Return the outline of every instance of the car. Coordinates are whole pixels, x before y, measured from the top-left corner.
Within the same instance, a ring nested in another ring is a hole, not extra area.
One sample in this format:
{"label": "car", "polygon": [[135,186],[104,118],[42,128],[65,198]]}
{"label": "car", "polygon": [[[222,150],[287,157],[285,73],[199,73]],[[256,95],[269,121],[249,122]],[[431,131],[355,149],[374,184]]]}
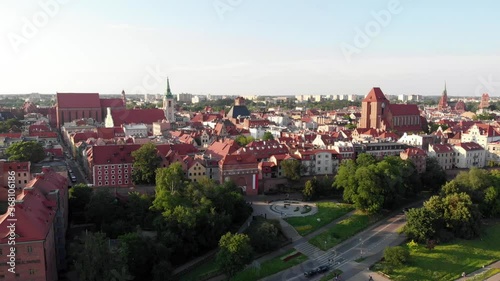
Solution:
{"label": "car", "polygon": [[317,273],[316,269],[312,269],[314,270],[311,270],[304,272],[304,276],[307,277],[311,277],[315,276],[318,272]]}
{"label": "car", "polygon": [[71,173],[72,173],[72,169],[68,168],[68,172]]}
{"label": "car", "polygon": [[323,266],[319,266],[316,270],[317,273],[323,273],[328,271],[329,270],[329,266],[327,265],[321,265]]}

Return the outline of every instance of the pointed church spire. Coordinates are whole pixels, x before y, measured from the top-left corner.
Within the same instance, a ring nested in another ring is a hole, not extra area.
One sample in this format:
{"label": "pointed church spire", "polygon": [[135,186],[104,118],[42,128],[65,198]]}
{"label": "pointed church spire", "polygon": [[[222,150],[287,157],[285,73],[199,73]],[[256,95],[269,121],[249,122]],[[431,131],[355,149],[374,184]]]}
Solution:
{"label": "pointed church spire", "polygon": [[444,93],[447,93],[446,82],[445,80],[444,91]]}
{"label": "pointed church spire", "polygon": [[172,95],[169,83],[169,79],[167,76],[167,87],[165,95],[168,98],[173,98],[173,95]]}

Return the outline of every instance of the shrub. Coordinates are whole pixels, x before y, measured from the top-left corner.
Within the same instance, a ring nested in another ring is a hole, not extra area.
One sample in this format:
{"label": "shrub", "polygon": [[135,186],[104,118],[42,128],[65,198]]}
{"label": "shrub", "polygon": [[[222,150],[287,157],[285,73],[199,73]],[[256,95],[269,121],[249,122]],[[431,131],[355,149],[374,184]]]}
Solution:
{"label": "shrub", "polygon": [[406,263],[409,259],[409,252],[407,248],[399,246],[394,246],[396,247],[389,247],[384,250],[384,259],[388,266],[400,266]]}

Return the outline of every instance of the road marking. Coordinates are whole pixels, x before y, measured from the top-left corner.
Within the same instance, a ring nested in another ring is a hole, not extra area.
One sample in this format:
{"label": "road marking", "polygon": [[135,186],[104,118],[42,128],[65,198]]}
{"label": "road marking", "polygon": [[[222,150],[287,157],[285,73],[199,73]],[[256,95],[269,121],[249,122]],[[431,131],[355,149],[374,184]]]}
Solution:
{"label": "road marking", "polygon": [[[397,216],[393,218],[397,218],[397,219],[391,222],[380,229],[365,239],[363,240],[366,241],[378,234],[390,226],[396,223],[399,223],[403,218],[404,220],[404,216],[400,215]],[[336,258],[339,258],[343,256],[347,253],[358,247],[365,242],[360,242],[347,250],[341,253],[337,253]],[[382,241],[386,240],[391,236],[397,232],[391,232],[387,234],[389,235],[384,235],[383,239],[378,242],[374,244],[370,244],[372,248],[371,249],[378,246]],[[339,268],[347,263],[353,261],[354,257],[350,259],[344,257],[344,261],[339,264],[335,265],[331,269],[338,268]],[[335,248],[336,247],[329,249],[326,253],[319,257],[311,261],[315,261],[319,262],[326,257],[333,254],[329,251]],[[304,276],[298,275],[289,279],[287,280],[296,280]],[[318,279],[312,279],[315,280],[320,280]],[[321,277],[323,276],[317,276],[319,277],[317,278]]]}

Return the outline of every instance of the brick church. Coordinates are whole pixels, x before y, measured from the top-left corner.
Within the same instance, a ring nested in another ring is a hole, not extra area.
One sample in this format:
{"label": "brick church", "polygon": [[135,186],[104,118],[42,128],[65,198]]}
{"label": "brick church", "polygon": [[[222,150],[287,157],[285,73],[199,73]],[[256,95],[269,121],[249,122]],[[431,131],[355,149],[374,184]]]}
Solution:
{"label": "brick church", "polygon": [[92,118],[98,122],[102,122],[106,116],[106,108],[117,109],[125,109],[126,101],[125,92],[122,90],[122,98],[100,98],[99,93],[57,93],[56,98],[56,104],[52,114],[49,117],[51,126],[59,128],[65,123],[84,118]]}
{"label": "brick church", "polygon": [[414,104],[391,104],[389,100],[384,95],[380,88],[376,87],[371,90],[362,102],[362,111],[360,121],[358,127],[362,129],[376,129],[384,131],[396,131],[401,133],[408,132],[418,132],[423,131],[423,123],[418,106]]}

